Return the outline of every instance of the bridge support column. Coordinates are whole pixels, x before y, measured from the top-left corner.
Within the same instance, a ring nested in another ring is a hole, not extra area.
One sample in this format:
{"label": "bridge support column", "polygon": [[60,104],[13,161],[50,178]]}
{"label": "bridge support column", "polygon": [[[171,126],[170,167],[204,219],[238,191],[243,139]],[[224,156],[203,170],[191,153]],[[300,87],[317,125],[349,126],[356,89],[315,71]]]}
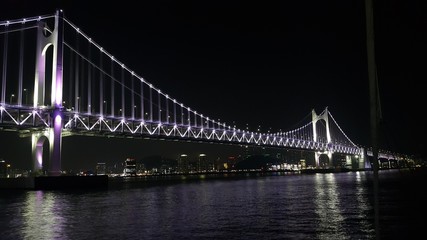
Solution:
{"label": "bridge support column", "polygon": [[[314,142],[318,142],[317,130],[316,125],[317,121],[322,120],[326,121],[325,122],[326,130],[326,142],[328,146],[331,142],[331,137],[329,128],[328,109],[327,107],[322,114],[319,115],[318,116],[313,108],[312,113],[312,118],[313,136],[313,140]],[[319,161],[320,155],[325,154],[327,154],[328,158],[329,158],[328,167],[332,167],[333,166],[332,155],[332,151],[326,150],[322,151],[324,152],[315,152],[316,169],[317,168],[318,168],[320,163]],[[325,148],[328,149],[330,148]]]}
{"label": "bridge support column", "polygon": [[[57,117],[55,120],[55,127],[40,133],[32,133],[32,151],[33,171],[35,175],[43,174],[43,166],[45,161],[49,160],[49,164],[47,174],[51,176],[59,176],[61,173],[61,148],[62,132],[55,132],[55,128],[61,127],[60,130],[62,130],[62,122]],[[49,159],[43,159],[44,145],[46,141],[48,141],[49,147]]]}
{"label": "bridge support column", "polygon": [[62,117],[61,112],[58,108],[54,111],[54,115],[53,130],[51,127],[50,132],[50,149],[51,159],[50,170],[49,175],[56,176],[60,175],[61,173],[61,158],[62,136]]}
{"label": "bridge support column", "polygon": [[333,167],[333,165],[332,152],[330,151],[327,151],[323,152],[315,152],[315,160],[316,168],[319,168],[320,166],[320,156],[324,154],[326,154],[327,155],[329,160],[328,162],[328,166],[329,168]]}
{"label": "bridge support column", "polygon": [[42,174],[43,168],[43,161],[47,159],[43,159],[43,155],[44,145],[45,141],[49,139],[49,131],[43,131],[45,132],[33,133],[32,134],[32,151],[33,169],[33,173],[36,175]]}
{"label": "bridge support column", "polygon": [[32,149],[33,169],[34,174],[36,174],[41,171],[42,171],[43,165],[43,145],[45,140],[47,139],[45,135],[40,133],[33,133],[32,136]]}
{"label": "bridge support column", "polygon": [[358,163],[358,168],[360,169],[364,169],[368,168],[366,160],[365,150],[362,147],[360,155],[356,155],[357,158],[358,156],[359,165]]}
{"label": "bridge support column", "polygon": [[315,152],[315,167],[318,168],[319,168],[320,163],[319,159],[320,161],[320,157],[321,153]]}
{"label": "bridge support column", "polygon": [[[46,26],[41,22],[39,23],[37,44],[36,49],[37,53],[34,88],[34,108],[41,106],[45,106],[45,94],[46,76],[45,72],[46,68],[46,51],[49,47],[53,47],[52,64],[51,95],[51,100],[50,107],[52,108],[50,125],[48,129],[49,149],[50,162],[49,171],[49,175],[56,176],[61,174],[61,150],[63,119],[62,121],[63,75],[63,47],[64,43],[63,38],[63,15],[62,11],[58,10],[55,17],[55,27],[49,34],[45,34]],[[42,168],[43,144],[45,139],[34,133],[33,136],[32,151],[35,171]]]}
{"label": "bridge support column", "polygon": [[346,155],[346,168],[352,169],[353,167],[353,165],[351,155]]}

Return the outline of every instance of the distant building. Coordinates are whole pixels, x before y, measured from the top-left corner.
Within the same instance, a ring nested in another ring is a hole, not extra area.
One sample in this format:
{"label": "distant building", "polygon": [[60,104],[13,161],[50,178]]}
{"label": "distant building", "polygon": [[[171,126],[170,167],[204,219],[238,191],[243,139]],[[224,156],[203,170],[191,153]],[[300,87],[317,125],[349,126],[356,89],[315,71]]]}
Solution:
{"label": "distant building", "polygon": [[105,175],[106,173],[106,164],[104,163],[97,163],[96,168],[96,174],[99,175]]}
{"label": "distant building", "polygon": [[6,161],[2,160],[0,160],[0,178],[6,178],[8,175],[7,171],[8,167]]}
{"label": "distant building", "polygon": [[204,172],[210,170],[208,169],[209,167],[206,154],[199,154],[197,167],[197,171],[200,172]]}
{"label": "distant building", "polygon": [[178,160],[178,172],[183,173],[189,173],[189,162],[188,155],[186,154],[181,154]]}
{"label": "distant building", "polygon": [[300,168],[302,169],[306,169],[307,168],[305,159],[300,159]]}
{"label": "distant building", "polygon": [[127,158],[124,163],[123,177],[124,176],[136,176],[136,160],[133,158]]}

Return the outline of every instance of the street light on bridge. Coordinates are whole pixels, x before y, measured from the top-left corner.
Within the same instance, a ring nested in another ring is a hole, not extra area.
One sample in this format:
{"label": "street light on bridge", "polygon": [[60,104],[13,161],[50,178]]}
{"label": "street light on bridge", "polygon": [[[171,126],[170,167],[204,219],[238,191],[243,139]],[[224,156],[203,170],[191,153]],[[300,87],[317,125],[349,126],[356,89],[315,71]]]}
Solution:
{"label": "street light on bridge", "polygon": [[27,100],[28,96],[28,92],[26,88],[23,89],[23,90],[25,94],[25,102],[23,102],[27,105],[28,104]]}
{"label": "street light on bridge", "polygon": [[15,96],[14,94],[11,94],[10,99],[10,104],[12,104],[12,101]]}
{"label": "street light on bridge", "polygon": [[105,113],[106,116],[107,114],[108,110],[107,112],[108,104],[106,100],[104,100],[103,103],[104,107],[103,111],[103,115]]}
{"label": "street light on bridge", "polygon": [[77,112],[80,112],[80,97],[77,97]]}

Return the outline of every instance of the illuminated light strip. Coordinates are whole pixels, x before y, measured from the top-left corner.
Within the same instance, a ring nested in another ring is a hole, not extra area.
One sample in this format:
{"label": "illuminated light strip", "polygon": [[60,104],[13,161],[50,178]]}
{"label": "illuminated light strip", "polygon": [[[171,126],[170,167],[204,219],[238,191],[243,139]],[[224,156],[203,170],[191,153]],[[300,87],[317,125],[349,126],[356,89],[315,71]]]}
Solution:
{"label": "illuminated light strip", "polygon": [[160,125],[156,125],[156,127],[154,129],[152,133],[149,134],[153,135],[155,132],[160,131]]}
{"label": "illuminated light strip", "polygon": [[[112,129],[113,126],[110,127],[107,122],[106,123],[103,119],[103,121],[106,125],[110,131],[111,132],[116,132],[117,129],[122,126],[123,122],[121,122],[116,126],[113,128]],[[113,122],[112,123],[113,125]]]}
{"label": "illuminated light strip", "polygon": [[121,122],[115,127],[113,131],[116,132],[119,127],[123,127],[123,121],[119,121]]}
{"label": "illuminated light strip", "polygon": [[68,128],[69,126],[69,124],[70,126],[73,121],[73,118],[70,118],[66,124],[65,123],[64,128]]}
{"label": "illuminated light strip", "polygon": [[200,130],[200,129],[194,132],[198,134],[195,135],[196,138],[200,138],[203,139],[203,135],[201,131]]}
{"label": "illuminated light strip", "polygon": [[105,124],[105,126],[111,131],[109,132],[113,132],[113,130],[104,119],[101,119],[101,122]]}
{"label": "illuminated light strip", "polygon": [[207,137],[206,130],[202,128],[200,130],[201,138],[206,138],[207,140]]}
{"label": "illuminated light strip", "polygon": [[224,135],[225,134],[224,138],[226,138],[224,139],[230,142],[231,141],[233,141],[234,135],[233,137],[232,133],[226,130],[225,131]]}
{"label": "illuminated light strip", "polygon": [[91,128],[90,126],[90,130],[91,130],[96,126],[99,124],[100,124],[100,120],[98,119],[92,126]]}
{"label": "illuminated light strip", "polygon": [[46,127],[50,127],[48,123],[42,118],[38,112],[35,112],[35,113],[39,118],[45,125]]}
{"label": "illuminated light strip", "polygon": [[176,128],[175,131],[177,131],[179,136],[183,137],[183,135],[179,128]]}
{"label": "illuminated light strip", "polygon": [[215,129],[213,129],[209,135],[207,139],[211,140],[209,139],[215,139]]}
{"label": "illuminated light strip", "polygon": [[15,24],[22,24],[35,21],[39,21],[43,19],[46,19],[51,18],[56,16],[54,15],[44,15],[42,16],[32,17],[20,19],[10,20],[0,22],[0,26],[7,26]]}
{"label": "illuminated light strip", "polygon": [[77,118],[82,125],[87,129],[85,130],[90,130],[89,126],[86,125],[82,120],[81,118],[80,120],[80,117],[76,115],[75,118]]}
{"label": "illuminated light strip", "polygon": [[207,139],[210,139],[214,137],[214,135],[215,131],[213,129]]}
{"label": "illuminated light strip", "polygon": [[174,130],[179,133],[177,134],[182,137],[183,137],[182,130],[181,132],[180,127],[179,129],[178,127]]}
{"label": "illuminated light strip", "polygon": [[147,123],[147,125],[144,125],[144,127],[146,131],[149,135],[153,135],[154,130],[152,133],[150,128],[149,130],[149,126],[151,129],[151,124],[150,127]]}
{"label": "illuminated light strip", "polygon": [[168,133],[166,132],[164,133],[168,136],[169,136],[173,134],[174,132],[174,128],[172,128]]}
{"label": "illuminated light strip", "polygon": [[126,127],[132,134],[136,134],[135,133],[138,129],[137,127],[135,130],[131,129],[128,123],[123,121],[121,122],[125,125],[123,126],[127,126]]}
{"label": "illuminated light strip", "polygon": [[209,139],[210,134],[208,134],[208,130],[207,129],[204,133],[205,138],[208,139]]}
{"label": "illuminated light strip", "polygon": [[222,135],[221,133],[221,136],[219,135],[217,131],[216,130],[215,134],[217,138],[217,140],[222,140],[223,133]]}
{"label": "illuminated light strip", "polygon": [[252,139],[253,139],[253,135],[252,134],[248,137],[250,138],[245,137],[245,142],[247,143],[251,143]]}
{"label": "illuminated light strip", "polygon": [[260,144],[266,145],[264,144],[266,144],[266,140],[263,138],[262,134],[259,134],[259,140]]}
{"label": "illuminated light strip", "polygon": [[256,144],[260,144],[264,143],[262,137],[262,136],[260,133],[258,136],[258,143]]}
{"label": "illuminated light strip", "polygon": [[19,125],[21,125],[27,121],[32,115],[32,113],[28,113],[30,114],[20,122]]}
{"label": "illuminated light strip", "polygon": [[239,143],[243,141],[244,137],[244,134],[242,134],[240,138],[240,140],[238,136],[236,136],[236,140],[237,139]]}
{"label": "illuminated light strip", "polygon": [[249,136],[247,135],[246,134],[243,140],[244,143],[250,143],[250,142],[252,135]]}
{"label": "illuminated light strip", "polygon": [[144,128],[144,124],[142,121],[139,125],[138,123],[138,128],[140,128],[140,133],[142,136]]}
{"label": "illuminated light strip", "polygon": [[[212,133],[214,134],[215,137],[213,138],[218,140],[219,139],[219,136],[216,131]],[[216,138],[215,138],[216,137]]]}
{"label": "illuminated light strip", "polygon": [[[233,139],[234,137],[235,141],[240,142],[241,137],[239,140],[238,134],[235,132],[233,134]],[[241,135],[240,134],[240,136],[241,136]]]}
{"label": "illuminated light strip", "polygon": [[197,139],[198,137],[199,139],[199,135],[202,139],[202,135],[200,131],[198,132],[196,133],[198,134],[194,134],[193,132],[193,137]]}
{"label": "illuminated light strip", "polygon": [[266,139],[265,141],[260,133],[259,137],[259,141],[263,144],[265,145],[266,143]]}
{"label": "illuminated light strip", "polygon": [[237,140],[235,134],[234,133],[232,134],[228,134],[227,137],[228,141],[232,142],[236,142]]}
{"label": "illuminated light strip", "polygon": [[278,140],[277,142],[276,137],[274,137],[272,141],[272,144],[270,145],[278,144]]}
{"label": "illuminated light strip", "polygon": [[220,140],[221,142],[221,140],[226,138],[226,131],[223,131],[223,132],[219,138],[218,136],[218,140]]}
{"label": "illuminated light strip", "polygon": [[269,138],[268,136],[265,140],[265,143],[263,144],[268,145],[272,145],[272,142]]}
{"label": "illuminated light strip", "polygon": [[194,137],[194,132],[193,132],[191,127],[188,127],[188,136],[189,138]]}
{"label": "illuminated light strip", "polygon": [[240,139],[236,133],[234,137],[236,141],[240,143],[242,141],[243,135],[240,135]]}
{"label": "illuminated light strip", "polygon": [[144,132],[144,128],[145,130],[145,132],[149,133],[148,125],[146,124],[142,124],[141,133],[142,135]]}
{"label": "illuminated light strip", "polygon": [[232,137],[228,137],[228,135],[226,135],[227,140],[230,141],[234,141],[234,137],[235,137],[234,133],[230,136]]}
{"label": "illuminated light strip", "polygon": [[187,127],[186,130],[182,133],[181,137],[185,137],[186,133],[187,134],[189,130]]}
{"label": "illuminated light strip", "polygon": [[141,127],[142,123],[141,123],[137,125],[134,132],[135,134]]}
{"label": "illuminated light strip", "polygon": [[4,112],[10,117],[13,122],[15,122],[16,125],[19,125],[19,122],[18,121],[13,118],[15,117],[12,117],[10,113],[5,109],[3,109],[3,113]]}
{"label": "illuminated light strip", "polygon": [[255,144],[259,144],[259,139],[256,139],[256,138],[252,136],[251,139],[252,137]]}
{"label": "illuminated light strip", "polygon": [[166,131],[163,127],[163,130],[167,137],[168,136],[169,136],[173,134],[174,130],[172,127],[169,131]]}

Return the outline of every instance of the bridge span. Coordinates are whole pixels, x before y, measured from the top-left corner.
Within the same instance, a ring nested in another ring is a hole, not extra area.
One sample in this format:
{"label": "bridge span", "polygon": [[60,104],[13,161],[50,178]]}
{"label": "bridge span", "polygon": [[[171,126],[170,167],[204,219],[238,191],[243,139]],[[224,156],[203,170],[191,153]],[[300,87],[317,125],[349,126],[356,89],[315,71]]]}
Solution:
{"label": "bridge span", "polygon": [[[53,14],[0,22],[1,60],[0,131],[16,131],[21,137],[31,137],[34,171],[41,170],[43,161],[43,145],[49,143],[50,175],[55,176],[61,174],[61,156],[62,138],[75,135],[117,137],[159,138],[181,141],[191,141],[249,145],[265,147],[300,149],[314,152],[317,168],[321,154],[331,159],[333,153],[346,154],[349,160],[353,156],[358,156],[361,168],[365,168],[367,158],[373,154],[356,144],[348,137],[338,124],[327,107],[319,114],[312,110],[311,118],[304,124],[294,129],[272,133],[255,132],[241,129],[236,126],[215,120],[193,109],[157,88],[108,52],[77,27],[58,10]],[[382,158],[400,160],[385,153]]]}

